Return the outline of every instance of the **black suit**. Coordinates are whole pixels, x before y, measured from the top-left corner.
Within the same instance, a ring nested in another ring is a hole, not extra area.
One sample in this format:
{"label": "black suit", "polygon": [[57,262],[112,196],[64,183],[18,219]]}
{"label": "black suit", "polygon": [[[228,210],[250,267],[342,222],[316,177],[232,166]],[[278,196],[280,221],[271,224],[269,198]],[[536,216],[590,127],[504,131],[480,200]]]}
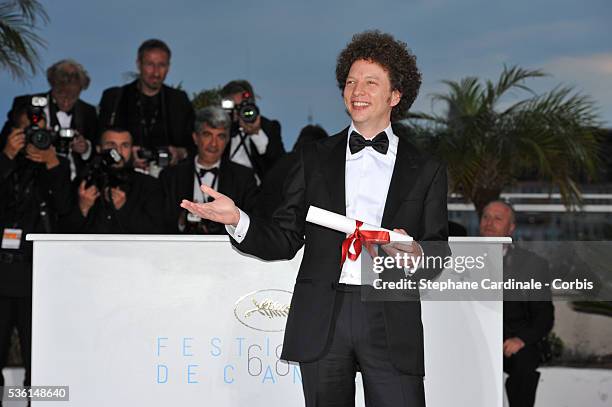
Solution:
{"label": "black suit", "polygon": [[[79,99],[75,104],[72,110],[73,119],[72,117],[71,127],[76,130],[88,140],[91,142],[91,149],[95,148],[95,144],[98,128],[97,114],[94,106]],[[5,139],[15,126],[14,120],[18,119],[13,115],[18,111],[31,104],[32,97],[37,96],[42,96],[48,99],[50,118],[47,118],[47,126],[53,128],[59,124],[56,116],[58,109],[52,101],[50,92],[36,94],[19,96],[14,99],[12,107],[7,115],[7,119],[2,130],[2,139]],[[82,158],[81,155],[73,152],[72,156],[76,169],[77,175],[84,167],[85,162]]]}
{"label": "black suit", "polygon": [[[552,329],[554,321],[554,309],[551,299],[551,292],[549,287],[544,286],[541,291],[505,290],[504,295],[503,322],[503,340],[518,336],[526,346],[510,357],[504,357],[504,370],[509,376],[506,382],[506,389],[510,407],[530,407],[534,405],[537,387],[540,374],[536,370],[540,361],[540,352],[537,345]],[[518,281],[528,281],[532,278],[543,283],[550,283],[548,263],[542,258],[524,249],[512,247],[504,257],[504,279],[514,279]]]}
{"label": "black suit", "polygon": [[[307,210],[312,205],[341,214],[345,214],[345,158],[348,134],[346,130],[320,142],[304,147],[288,174],[284,189],[284,202],[275,213],[273,222],[252,217],[248,232],[241,243],[233,242],[238,249],[266,260],[291,259],[305,243],[304,254],[295,285],[284,339],[282,359],[304,363],[316,361],[324,356],[333,326],[333,318],[341,267],[341,245],[345,237],[343,233],[305,222]],[[448,236],[447,199],[447,179],[445,166],[433,159],[420,154],[405,137],[400,136],[399,144],[381,225],[388,229],[403,228],[418,241],[446,241]],[[385,343],[388,357],[396,369],[406,375],[424,376],[423,338],[420,301],[375,302],[384,317]]]}
{"label": "black suit", "polygon": [[[250,138],[248,139],[251,162],[253,165],[253,170],[261,181],[266,174],[285,153],[285,150],[282,142],[281,133],[281,124],[276,120],[270,120],[261,115],[261,128],[268,138],[268,143],[266,150],[263,154],[259,154],[254,144]],[[224,159],[230,159],[230,153],[234,153],[233,152],[231,143],[226,149],[224,153]],[[240,137],[237,127],[233,126],[232,133],[232,138]]]}
{"label": "black suit", "polygon": [[101,130],[110,127],[119,127],[127,129],[132,135],[134,139],[134,144],[149,148],[171,146],[183,147],[193,150],[194,145],[192,139],[194,120],[194,110],[185,92],[164,85],[159,93],[160,103],[160,111],[158,115],[158,123],[160,127],[155,129],[155,140],[147,139],[141,124],[141,112],[138,107],[138,103],[140,92],[137,85],[138,80],[120,87],[107,88],[103,93],[100,103],[100,112],[99,119]]}
{"label": "black suit", "polygon": [[125,204],[119,209],[115,209],[111,202],[104,200],[100,190],[101,195],[96,201],[85,218],[79,208],[77,189],[81,182],[78,177],[73,183],[73,194],[75,198],[70,212],[60,220],[61,225],[64,233],[111,234],[154,234],[162,232],[162,193],[158,180],[150,176],[131,170],[127,185],[119,188],[126,190],[127,195]]}
{"label": "black suit", "polygon": [[[178,219],[184,211],[180,206],[182,199],[193,200],[194,188],[195,164],[193,160],[189,159],[173,167],[166,168],[160,175],[159,179],[162,186],[164,197],[164,227],[165,233],[175,234],[180,233],[178,226]],[[254,175],[251,169],[229,161],[222,160],[219,171],[217,190],[232,199],[238,207],[249,211],[254,207],[257,191]],[[225,228],[218,228],[224,232]]]}

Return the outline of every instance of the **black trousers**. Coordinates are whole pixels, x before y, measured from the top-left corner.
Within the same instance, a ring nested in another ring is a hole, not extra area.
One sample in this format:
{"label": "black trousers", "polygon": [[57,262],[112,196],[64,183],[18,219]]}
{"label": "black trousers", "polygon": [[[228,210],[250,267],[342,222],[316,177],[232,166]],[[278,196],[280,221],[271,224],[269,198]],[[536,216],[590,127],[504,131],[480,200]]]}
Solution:
{"label": "black trousers", "polygon": [[330,335],[327,351],[322,358],[314,362],[300,364],[306,407],[353,407],[355,403],[355,374],[360,369],[363,380],[366,407],[425,407],[423,377],[403,374],[392,365],[387,348],[383,309],[383,302],[363,302],[361,299],[360,286],[339,286],[337,294],[334,327]]}
{"label": "black trousers", "polygon": [[503,364],[504,372],[508,373],[508,377],[505,384],[509,407],[533,407],[535,402],[537,386],[539,381],[540,373],[536,371],[539,364],[540,356],[536,347],[532,345],[528,345],[509,358],[504,357]]}
{"label": "black trousers", "polygon": [[31,297],[12,297],[0,296],[0,386],[4,386],[4,378],[1,373],[2,368],[6,366],[10,344],[11,334],[16,326],[20,342],[21,352],[25,367],[25,376],[24,385],[29,387],[30,383],[31,351],[31,344],[32,306]]}

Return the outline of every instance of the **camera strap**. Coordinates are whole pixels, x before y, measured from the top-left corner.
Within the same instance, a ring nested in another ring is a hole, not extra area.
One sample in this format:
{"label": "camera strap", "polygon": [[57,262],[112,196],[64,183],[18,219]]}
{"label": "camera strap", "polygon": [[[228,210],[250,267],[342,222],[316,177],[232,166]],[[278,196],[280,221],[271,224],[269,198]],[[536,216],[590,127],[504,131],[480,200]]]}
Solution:
{"label": "camera strap", "polygon": [[230,157],[231,161],[242,147],[243,148],[252,167],[254,170],[255,166],[253,159],[249,150],[247,147],[247,143],[249,140],[249,135],[245,134],[241,127],[236,135],[240,138],[240,141],[235,149],[231,152]]}

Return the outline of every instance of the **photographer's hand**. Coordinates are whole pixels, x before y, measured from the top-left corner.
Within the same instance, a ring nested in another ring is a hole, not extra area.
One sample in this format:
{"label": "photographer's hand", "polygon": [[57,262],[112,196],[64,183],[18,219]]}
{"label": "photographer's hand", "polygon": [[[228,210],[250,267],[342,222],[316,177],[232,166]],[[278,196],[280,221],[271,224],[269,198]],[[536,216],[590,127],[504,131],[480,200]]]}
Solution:
{"label": "photographer's hand", "polygon": [[82,181],[79,187],[78,193],[79,201],[79,208],[83,216],[87,217],[89,210],[94,206],[95,202],[100,195],[99,191],[95,185],[86,188],[86,182]]}
{"label": "photographer's hand", "polygon": [[49,170],[58,166],[60,162],[57,157],[55,147],[51,146],[47,149],[43,150],[37,149],[33,144],[28,144],[26,147],[26,158],[34,162],[43,163],[45,164],[47,169]]}
{"label": "photographer's hand", "polygon": [[132,152],[133,164],[135,168],[139,168],[144,170],[148,170],[149,166],[149,163],[145,160],[139,157],[138,153],[141,148],[140,146],[133,146],[132,148]]}
{"label": "photographer's hand", "polygon": [[184,159],[187,158],[188,152],[187,154],[187,149],[183,147],[169,146],[168,145],[168,149],[171,155],[171,160],[170,165],[176,165],[179,161]]}
{"label": "photographer's hand", "polygon": [[256,121],[252,123],[248,123],[244,122],[241,118],[240,123],[241,126],[247,135],[254,135],[258,134],[261,129],[261,116],[257,116]]}
{"label": "photographer's hand", "polygon": [[188,210],[192,213],[204,219],[208,219],[226,225],[236,226],[240,219],[240,213],[238,208],[232,199],[218,192],[204,184],[200,187],[203,193],[212,197],[214,201],[207,203],[195,203],[184,199],[181,203],[181,207]]}
{"label": "photographer's hand", "polygon": [[7,138],[7,142],[2,152],[9,158],[13,160],[19,152],[25,145],[25,137],[24,130],[20,128],[14,128]]}
{"label": "photographer's hand", "polygon": [[127,199],[127,194],[119,188],[111,188],[110,191],[111,197],[114,207],[118,210],[122,208],[125,204]]}

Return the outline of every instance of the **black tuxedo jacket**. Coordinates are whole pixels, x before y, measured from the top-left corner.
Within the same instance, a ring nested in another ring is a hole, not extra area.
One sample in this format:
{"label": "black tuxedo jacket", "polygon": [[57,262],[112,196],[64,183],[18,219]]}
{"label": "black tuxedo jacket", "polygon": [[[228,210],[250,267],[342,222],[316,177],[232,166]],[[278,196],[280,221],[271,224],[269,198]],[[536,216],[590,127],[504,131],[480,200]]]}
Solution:
{"label": "black tuxedo jacket", "polygon": [[[109,127],[119,126],[128,130],[133,135],[135,145],[143,145],[140,120],[137,113],[136,102],[139,93],[137,80],[121,87],[112,87],[105,90],[101,98],[99,119],[101,131]],[[167,143],[156,147],[171,145],[180,147],[184,147],[193,152],[194,145],[192,139],[192,135],[195,117],[193,108],[185,92],[163,85],[161,93],[163,111],[161,112],[165,135]]]}
{"label": "black tuxedo jacket", "polygon": [[[262,181],[264,176],[285,153],[285,150],[282,142],[281,133],[281,124],[276,120],[271,120],[261,115],[261,128],[268,137],[268,143],[266,150],[263,154],[259,154],[252,140],[249,140],[249,148],[253,166],[253,170]],[[224,153],[224,159],[230,159],[230,144]],[[232,129],[232,137],[239,137],[236,129]]]}
{"label": "black tuxedo jacket", "polygon": [[[180,233],[178,229],[178,220],[182,210],[180,204],[183,199],[193,200],[195,167],[194,159],[188,159],[172,167],[168,167],[161,173],[159,178],[162,186],[164,197],[164,227],[165,233],[174,234]],[[253,171],[246,167],[227,160],[221,160],[218,183],[218,191],[229,197],[241,208],[250,211],[255,205],[258,192]],[[220,229],[225,231],[224,227]]]}
{"label": "black tuxedo jacket", "polygon": [[[323,356],[330,331],[335,300],[335,291],[341,272],[341,245],[346,236],[342,233],[304,221],[310,204],[345,215],[345,156],[348,134],[347,129],[331,137],[303,148],[287,175],[283,202],[273,216],[273,221],[251,217],[250,227],[242,243],[232,242],[240,251],[268,260],[291,259],[304,244],[304,253],[294,289],[284,340],[282,359],[301,362],[315,361]],[[447,178],[445,165],[418,152],[410,142],[396,132],[400,138],[395,165],[388,193],[381,226],[389,229],[403,228],[418,241],[446,241],[448,237],[447,198]],[[386,334],[391,360],[400,371],[414,375],[424,375],[423,340],[420,301],[391,301],[384,303]]]}
{"label": "black tuxedo jacket", "polygon": [[[92,149],[95,149],[98,127],[97,115],[95,107],[79,99],[74,105],[73,110],[72,128],[77,130],[87,139],[92,143]],[[17,120],[14,116],[15,112],[29,105],[33,96],[43,96],[49,98],[50,90],[49,92],[36,94],[19,96],[14,99],[12,107],[7,115],[7,119],[2,130],[2,136],[1,147],[3,148],[6,138],[10,133],[15,125],[14,120]],[[56,116],[57,108],[49,101],[50,104],[49,109],[51,118],[47,118],[48,124],[52,127],[58,124]],[[83,168],[85,163],[80,154],[72,153],[74,161],[78,174]]]}

